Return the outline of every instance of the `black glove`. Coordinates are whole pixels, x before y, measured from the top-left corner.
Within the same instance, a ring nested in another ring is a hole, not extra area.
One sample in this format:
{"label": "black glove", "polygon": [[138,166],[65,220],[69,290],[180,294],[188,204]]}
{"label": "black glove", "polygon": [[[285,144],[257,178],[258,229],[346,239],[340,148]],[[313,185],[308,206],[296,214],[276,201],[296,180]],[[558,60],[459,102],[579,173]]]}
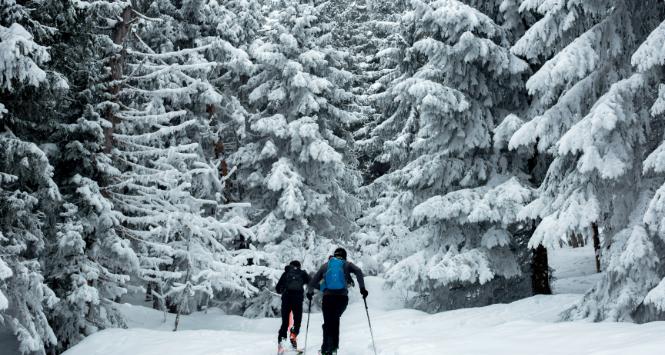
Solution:
{"label": "black glove", "polygon": [[312,300],[313,296],[313,292],[308,292],[306,295],[307,299],[310,301]]}
{"label": "black glove", "polygon": [[368,293],[367,289],[363,288],[359,290],[361,291],[360,292],[363,297],[363,299],[366,299],[368,295]]}

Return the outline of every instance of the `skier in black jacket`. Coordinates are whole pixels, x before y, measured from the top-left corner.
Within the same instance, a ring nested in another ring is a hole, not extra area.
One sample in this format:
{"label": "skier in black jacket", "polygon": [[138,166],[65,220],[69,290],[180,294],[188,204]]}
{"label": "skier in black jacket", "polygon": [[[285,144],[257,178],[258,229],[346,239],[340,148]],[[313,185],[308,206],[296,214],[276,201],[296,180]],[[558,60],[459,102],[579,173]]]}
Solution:
{"label": "skier in black jacket", "polygon": [[321,355],[330,355],[335,354],[339,346],[339,335],[340,319],[348,304],[348,285],[353,283],[351,277],[351,273],[355,274],[361,294],[365,299],[369,294],[365,287],[363,274],[362,270],[351,262],[346,261],[347,253],[345,249],[341,248],[337,248],[332,256],[327,263],[323,264],[309,283],[307,297],[310,301],[313,296],[313,290],[316,288],[323,292],[322,311],[324,320],[323,329],[323,343],[321,349]]}
{"label": "skier in black jacket", "polygon": [[309,283],[311,277],[303,270],[301,270],[301,263],[297,260],[295,260],[285,267],[285,271],[281,276],[276,286],[276,292],[281,295],[282,300],[281,311],[282,322],[278,335],[278,342],[280,350],[283,350],[282,342],[286,339],[290,313],[293,313],[293,326],[290,330],[290,341],[294,349],[297,348],[297,336],[300,330],[303,308],[304,291],[303,287]]}

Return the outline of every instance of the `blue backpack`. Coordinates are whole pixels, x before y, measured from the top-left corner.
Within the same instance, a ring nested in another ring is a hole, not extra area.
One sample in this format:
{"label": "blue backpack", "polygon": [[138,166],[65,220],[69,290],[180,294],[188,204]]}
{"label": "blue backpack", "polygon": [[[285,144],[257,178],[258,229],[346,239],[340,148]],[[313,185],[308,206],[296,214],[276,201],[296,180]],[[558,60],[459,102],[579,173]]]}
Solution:
{"label": "blue backpack", "polygon": [[328,261],[327,268],[324,279],[324,284],[322,285],[322,289],[338,290],[345,289],[347,286],[345,273],[344,271],[345,261],[341,259],[337,258],[333,258]]}

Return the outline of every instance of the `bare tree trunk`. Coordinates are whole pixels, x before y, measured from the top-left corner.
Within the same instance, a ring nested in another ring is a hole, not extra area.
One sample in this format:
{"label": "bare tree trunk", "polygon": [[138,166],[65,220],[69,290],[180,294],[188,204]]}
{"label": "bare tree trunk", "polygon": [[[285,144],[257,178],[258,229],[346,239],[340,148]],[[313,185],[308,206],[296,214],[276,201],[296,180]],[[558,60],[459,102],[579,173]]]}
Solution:
{"label": "bare tree trunk", "polygon": [[180,297],[179,301],[176,305],[176,309],[177,307],[175,322],[173,331],[176,332],[179,325],[180,317],[182,309],[182,305],[189,300],[187,295],[190,291],[188,284],[189,284],[191,271],[191,262],[189,252],[190,254],[191,240],[192,236],[191,231],[187,230],[187,236],[189,239],[187,246],[187,266],[186,273],[184,281],[186,285]]}
{"label": "bare tree trunk", "polygon": [[[547,250],[544,246],[538,244],[537,248],[532,250],[532,257],[531,262],[532,272],[531,276],[532,280],[532,290],[533,294],[551,294],[548,259]],[[535,142],[533,152],[533,156],[528,161],[528,169],[530,176],[530,182],[535,186],[540,185],[541,181],[536,178],[536,171],[538,167],[540,156],[539,151],[537,147],[538,141]],[[534,221],[533,220],[531,229],[533,232],[540,221]]]}
{"label": "bare tree trunk", "polygon": [[178,325],[179,327],[180,313],[180,308],[181,307],[177,306],[177,310],[176,315],[174,327],[173,332],[177,331]]}
{"label": "bare tree trunk", "polygon": [[[216,143],[214,148],[215,158],[221,159],[219,169],[219,174],[222,179],[227,176],[229,172],[228,165],[225,155],[225,146],[220,137],[218,142]],[[227,186],[230,184],[227,180]]]}
{"label": "bare tree trunk", "polygon": [[580,247],[584,247],[586,245],[586,241],[584,235],[582,233],[578,233],[576,234],[578,241],[578,243]]}
{"label": "bare tree trunk", "polygon": [[552,294],[549,282],[549,273],[547,249],[544,246],[540,245],[535,249],[533,250],[532,265],[532,286],[533,294]]}
{"label": "bare tree trunk", "polygon": [[573,248],[585,247],[585,240],[583,234],[574,232],[571,232],[568,238],[569,242],[569,245]]}
{"label": "bare tree trunk", "polygon": [[154,294],[160,295],[159,297],[153,295],[152,300],[152,308],[156,310],[165,311],[166,313],[166,305],[165,300],[162,296],[162,289],[159,283],[160,282],[154,282],[152,288],[151,294],[156,293]]}
{"label": "bare tree trunk", "polygon": [[599,235],[598,227],[597,223],[593,222],[591,226],[592,228],[592,236],[595,255],[595,258],[596,270],[599,274],[601,272],[601,268],[600,257],[601,249]]}
{"label": "bare tree trunk", "polygon": [[147,302],[151,302],[153,297],[152,294],[152,282],[148,282],[144,301]]}
{"label": "bare tree trunk", "polygon": [[[184,302],[188,302],[188,298],[185,294],[190,292],[189,287],[185,287],[180,297],[179,302],[175,305],[176,309],[176,314],[174,327],[173,332],[177,331],[179,325],[180,317],[182,309],[182,306]],[[186,282],[188,282],[190,275],[190,267],[188,266],[186,274]]]}
{"label": "bare tree trunk", "polygon": [[[110,67],[111,71],[110,75],[111,85],[109,88],[109,92],[112,101],[116,97],[120,90],[119,82],[123,77],[123,66],[126,53],[124,47],[119,53],[115,53],[110,60]],[[133,12],[131,7],[127,6],[123,11],[121,15],[121,20],[115,26],[112,33],[112,39],[115,45],[122,45],[125,41],[129,32]],[[119,122],[119,118],[115,114],[113,108],[109,107],[106,109],[105,118],[111,123],[111,127],[107,127],[104,132],[105,138],[104,153],[111,153],[113,146],[113,134],[115,127]]]}
{"label": "bare tree trunk", "polygon": [[569,239],[569,243],[572,248],[578,248],[579,246],[578,240],[577,236],[575,232],[571,232],[568,238]]}

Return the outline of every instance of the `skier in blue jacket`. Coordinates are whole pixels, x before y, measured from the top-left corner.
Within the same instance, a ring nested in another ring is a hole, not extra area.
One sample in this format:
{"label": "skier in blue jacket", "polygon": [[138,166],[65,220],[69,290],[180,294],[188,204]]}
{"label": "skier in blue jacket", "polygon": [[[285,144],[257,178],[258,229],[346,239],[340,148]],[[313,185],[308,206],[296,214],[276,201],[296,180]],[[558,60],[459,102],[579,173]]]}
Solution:
{"label": "skier in blue jacket", "polygon": [[331,355],[336,354],[339,344],[339,333],[340,319],[348,304],[348,285],[353,283],[351,277],[351,273],[355,274],[361,294],[365,299],[369,294],[365,287],[363,273],[361,269],[352,263],[347,261],[347,253],[345,249],[341,248],[337,248],[331,258],[325,263],[321,267],[313,277],[308,287],[307,298],[311,301],[314,289],[318,288],[323,294],[322,309],[324,322],[323,327],[323,343],[321,349],[321,355]]}

